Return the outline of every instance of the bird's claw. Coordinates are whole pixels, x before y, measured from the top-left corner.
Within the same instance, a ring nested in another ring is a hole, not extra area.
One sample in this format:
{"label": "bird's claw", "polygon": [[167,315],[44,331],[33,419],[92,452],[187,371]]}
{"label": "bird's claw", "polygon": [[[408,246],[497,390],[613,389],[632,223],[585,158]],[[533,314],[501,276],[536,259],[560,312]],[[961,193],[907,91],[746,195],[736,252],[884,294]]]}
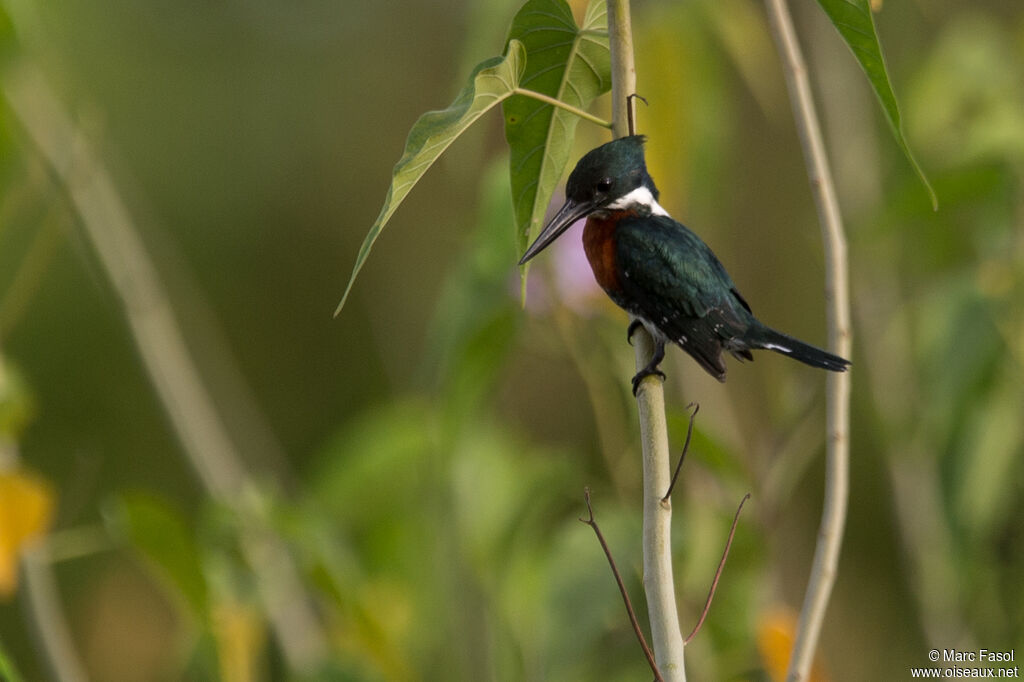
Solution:
{"label": "bird's claw", "polygon": [[632,337],[638,328],[642,327],[643,323],[638,319],[634,319],[629,325],[627,329],[627,342],[632,346]]}
{"label": "bird's claw", "polygon": [[660,370],[656,368],[651,369],[645,369],[637,373],[632,379],[632,392],[635,398],[637,394],[639,387],[641,381],[648,376],[656,375],[661,377],[662,381],[666,380],[666,375]]}

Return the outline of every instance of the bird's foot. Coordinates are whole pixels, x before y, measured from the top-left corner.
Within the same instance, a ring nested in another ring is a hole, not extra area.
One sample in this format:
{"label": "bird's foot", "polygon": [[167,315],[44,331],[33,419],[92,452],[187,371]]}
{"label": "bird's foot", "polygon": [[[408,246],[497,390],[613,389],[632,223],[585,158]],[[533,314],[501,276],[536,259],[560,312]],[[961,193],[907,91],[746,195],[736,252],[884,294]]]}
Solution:
{"label": "bird's foot", "polygon": [[643,323],[638,319],[634,319],[630,324],[627,329],[627,342],[632,346],[632,337],[637,330],[639,328],[643,326]]}
{"label": "bird's foot", "polygon": [[[656,375],[661,377],[664,382],[666,375],[659,369],[659,365],[663,361],[665,354],[664,341],[660,339],[655,339],[654,353],[649,363],[632,378],[632,391],[634,396],[636,396],[641,381],[648,376]],[[638,321],[634,321],[629,328],[630,332],[635,331],[636,327],[642,324]]]}
{"label": "bird's foot", "polygon": [[632,379],[632,392],[634,396],[636,396],[641,381],[648,376],[656,375],[661,377],[662,381],[666,380],[666,375],[655,365],[646,367],[635,375]]}

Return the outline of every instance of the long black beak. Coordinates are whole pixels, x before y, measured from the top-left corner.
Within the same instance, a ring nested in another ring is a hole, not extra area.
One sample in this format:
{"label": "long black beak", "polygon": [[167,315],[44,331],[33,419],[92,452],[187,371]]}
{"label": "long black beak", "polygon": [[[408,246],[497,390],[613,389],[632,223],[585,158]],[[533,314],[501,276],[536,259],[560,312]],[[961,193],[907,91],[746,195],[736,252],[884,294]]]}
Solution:
{"label": "long black beak", "polygon": [[543,250],[575,222],[592,212],[597,206],[592,202],[577,202],[569,198],[543,229],[534,242],[527,250],[519,262],[519,265],[523,265]]}

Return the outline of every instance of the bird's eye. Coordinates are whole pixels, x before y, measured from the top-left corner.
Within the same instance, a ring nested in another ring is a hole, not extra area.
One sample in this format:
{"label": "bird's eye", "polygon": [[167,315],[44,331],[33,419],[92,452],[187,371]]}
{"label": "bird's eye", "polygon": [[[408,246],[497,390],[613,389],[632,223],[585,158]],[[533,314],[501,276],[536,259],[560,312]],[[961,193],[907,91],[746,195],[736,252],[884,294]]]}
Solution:
{"label": "bird's eye", "polygon": [[596,189],[601,193],[607,192],[611,189],[612,185],[612,180],[609,178],[605,178],[596,183]]}

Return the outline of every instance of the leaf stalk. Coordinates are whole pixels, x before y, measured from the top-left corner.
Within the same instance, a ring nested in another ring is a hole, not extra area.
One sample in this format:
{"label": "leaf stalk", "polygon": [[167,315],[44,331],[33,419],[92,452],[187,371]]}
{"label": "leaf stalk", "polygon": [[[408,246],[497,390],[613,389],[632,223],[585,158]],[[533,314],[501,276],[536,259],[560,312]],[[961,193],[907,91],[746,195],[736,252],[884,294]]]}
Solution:
{"label": "leaf stalk", "polygon": [[564,110],[577,116],[582,119],[610,130],[613,126],[612,122],[599,118],[585,111],[542,93],[524,88],[518,87],[511,92],[515,95],[520,95],[534,99]]}

